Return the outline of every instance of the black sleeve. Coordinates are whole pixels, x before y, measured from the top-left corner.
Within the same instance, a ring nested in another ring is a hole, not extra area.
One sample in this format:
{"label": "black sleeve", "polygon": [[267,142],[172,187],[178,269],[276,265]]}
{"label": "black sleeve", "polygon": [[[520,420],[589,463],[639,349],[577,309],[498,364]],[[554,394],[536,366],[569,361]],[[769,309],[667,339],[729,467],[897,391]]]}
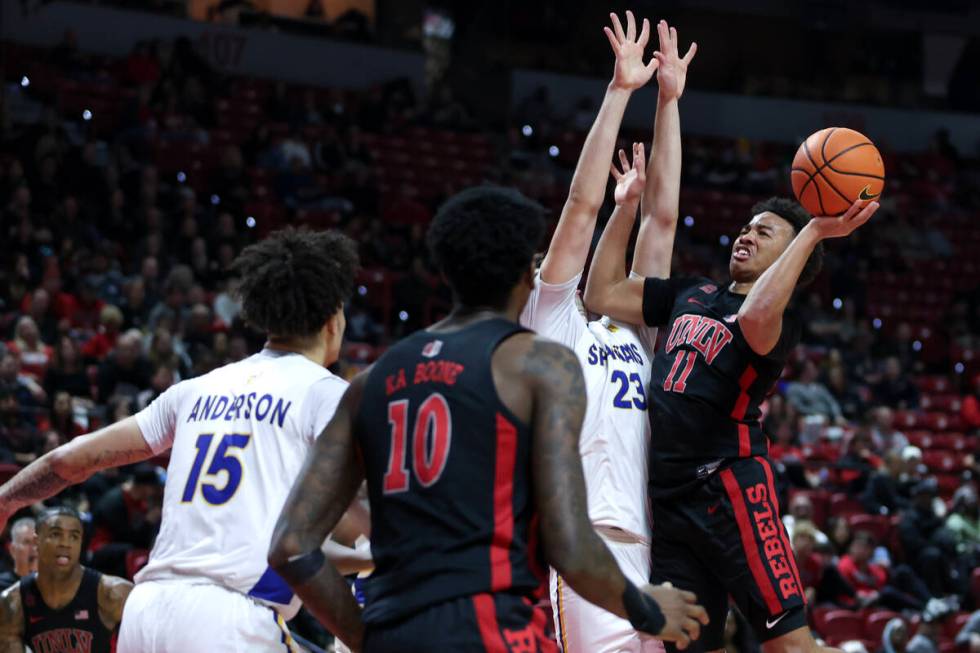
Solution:
{"label": "black sleeve", "polygon": [[642,304],[643,319],[647,326],[664,326],[668,323],[677,296],[686,289],[700,282],[709,283],[705,280],[687,278],[677,279],[667,279],[647,277],[644,281]]}
{"label": "black sleeve", "polygon": [[800,342],[802,331],[802,325],[800,320],[794,312],[785,311],[782,320],[782,327],[780,337],[774,348],[764,357],[771,360],[780,360],[785,361],[789,356],[791,352]]}

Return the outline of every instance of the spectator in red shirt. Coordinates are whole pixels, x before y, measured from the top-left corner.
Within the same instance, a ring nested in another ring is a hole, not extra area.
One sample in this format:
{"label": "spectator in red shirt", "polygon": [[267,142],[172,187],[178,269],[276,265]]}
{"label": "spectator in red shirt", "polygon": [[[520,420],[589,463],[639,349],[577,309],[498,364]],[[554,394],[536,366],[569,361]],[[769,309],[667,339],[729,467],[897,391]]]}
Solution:
{"label": "spectator in red shirt", "polygon": [[48,365],[54,352],[50,346],[41,341],[37,325],[30,316],[22,316],[17,322],[15,330],[14,339],[7,343],[8,351],[19,358],[21,374],[25,375],[36,381],[42,381]]}
{"label": "spectator in red shirt", "polygon": [[854,589],[843,578],[836,567],[821,554],[817,552],[817,530],[811,521],[800,520],[795,525],[792,538],[792,544],[797,560],[800,579],[803,585],[808,604],[815,605],[823,603],[833,603],[847,607],[855,605],[857,597]]}
{"label": "spectator in red shirt", "polygon": [[931,596],[926,586],[909,567],[902,565],[895,567],[889,575],[888,569],[871,561],[876,544],[873,536],[865,531],[858,531],[853,537],[847,554],[841,557],[838,563],[838,569],[845,580],[856,590],[859,600],[863,605],[878,604],[893,610],[909,609],[919,611],[924,609]]}
{"label": "spectator in red shirt", "polygon": [[81,347],[81,352],[85,359],[93,361],[102,361],[115,347],[123,322],[123,315],[121,310],[113,305],[105,305],[100,312],[100,325],[97,332]]}
{"label": "spectator in red shirt", "polygon": [[970,429],[976,430],[980,428],[980,374],[976,374],[972,379],[973,387],[971,393],[964,393],[965,395],[961,405],[961,417]]}

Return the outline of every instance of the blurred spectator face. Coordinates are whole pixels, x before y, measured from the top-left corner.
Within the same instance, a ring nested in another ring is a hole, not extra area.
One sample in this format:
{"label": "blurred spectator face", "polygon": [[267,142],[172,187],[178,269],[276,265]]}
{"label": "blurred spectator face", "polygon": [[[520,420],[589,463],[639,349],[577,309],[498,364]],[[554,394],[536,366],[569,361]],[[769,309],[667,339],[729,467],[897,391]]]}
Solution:
{"label": "blurred spectator face", "polygon": [[155,257],[151,256],[143,259],[141,266],[141,275],[144,280],[156,280],[159,276],[159,266],[158,261]]}
{"label": "blurred spectator face", "polygon": [[846,386],[846,377],[842,366],[835,366],[830,368],[828,375],[828,380],[830,387],[839,390],[843,390]]}
{"label": "blurred spectator face", "polygon": [[188,329],[193,332],[201,333],[209,331],[211,320],[210,313],[210,309],[206,306],[202,304],[195,304],[191,310],[188,325]]}
{"label": "blurred spectator face", "polygon": [[0,388],[0,413],[7,419],[19,415],[19,405],[15,394],[10,386]]}
{"label": "blurred spectator face", "polygon": [[9,384],[16,383],[17,377],[19,370],[19,363],[17,358],[12,355],[4,355],[0,360],[0,383],[5,384]]}
{"label": "blurred spectator face", "polygon": [[795,232],[791,224],[774,213],[765,212],[753,217],[735,240],[729,265],[730,276],[737,282],[751,282],[757,280],[765,270],[769,268],[786,248],[795,236]]}
{"label": "blurred spectator face", "polygon": [[901,377],[902,371],[900,362],[897,357],[890,357],[885,360],[883,373],[888,380],[897,380]]}
{"label": "blurred spectator face", "polygon": [[850,529],[846,519],[840,518],[834,519],[834,523],[830,533],[831,538],[836,546],[841,550],[847,544],[851,536]]}
{"label": "blurred spectator face", "polygon": [[34,320],[28,316],[24,316],[17,321],[16,334],[17,338],[25,342],[29,347],[34,348],[39,344],[39,334],[37,326]]}
{"label": "blurred spectator face", "polygon": [[72,516],[58,515],[49,518],[38,525],[37,529],[38,537],[38,564],[48,569],[58,570],[59,575],[68,573],[79,563],[83,531],[81,522]]}
{"label": "blurred spectator face", "polygon": [[135,278],[128,282],[126,289],[126,296],[128,305],[132,307],[137,307],[142,305],[145,299],[145,284],[142,278]]}
{"label": "blurred spectator face", "polygon": [[44,316],[48,311],[50,307],[50,297],[47,291],[43,288],[39,288],[32,294],[31,307],[31,314],[37,318]]}
{"label": "blurred spectator face", "polygon": [[163,358],[170,357],[173,353],[172,335],[168,329],[158,328],[154,334],[152,345],[154,355]]}
{"label": "blurred spectator face", "polygon": [[798,520],[812,520],[813,508],[812,502],[808,496],[801,494],[796,494],[792,500],[790,506],[790,511],[793,517]]}
{"label": "blurred spectator face", "polygon": [[818,369],[815,363],[811,360],[807,359],[805,362],[801,371],[800,382],[807,384],[814,383],[818,377]]}
{"label": "blurred spectator face", "polygon": [[67,336],[62,336],[59,341],[56,356],[61,367],[66,368],[73,366],[78,359],[78,355],[74,340]]}
{"label": "blurred spectator face", "polygon": [[862,565],[869,561],[874,551],[874,544],[868,540],[866,533],[860,532],[854,538],[848,550],[849,555],[857,564]]}
{"label": "blurred spectator face", "polygon": [[116,349],[116,363],[122,367],[128,367],[135,363],[140,353],[140,344],[138,336],[134,334],[126,334],[119,338]]}
{"label": "blurred spectator face", "polygon": [[873,425],[881,431],[891,433],[894,429],[894,413],[888,406],[880,406],[874,410],[872,415],[873,421]]}
{"label": "blurred spectator face", "polygon": [[166,366],[159,366],[156,370],[151,380],[152,387],[157,393],[161,393],[168,389],[175,381],[173,370]]}
{"label": "blurred spectator face", "polygon": [[15,574],[22,577],[37,571],[38,550],[35,526],[32,520],[18,520],[14,525],[11,531],[11,540],[8,546],[8,551],[13,561]]}
{"label": "blurred spectator face", "polygon": [[816,543],[814,538],[809,532],[795,532],[792,542],[792,545],[795,553],[798,558],[807,558],[814,552]]}
{"label": "blurred spectator face", "polygon": [[58,391],[55,396],[52,405],[52,410],[54,414],[58,416],[71,415],[73,411],[71,397],[69,393],[65,391]]}
{"label": "blurred spectator face", "polygon": [[100,322],[106,332],[112,334],[117,333],[121,327],[123,322],[123,318],[121,310],[117,307],[112,305],[106,305],[100,313]]}

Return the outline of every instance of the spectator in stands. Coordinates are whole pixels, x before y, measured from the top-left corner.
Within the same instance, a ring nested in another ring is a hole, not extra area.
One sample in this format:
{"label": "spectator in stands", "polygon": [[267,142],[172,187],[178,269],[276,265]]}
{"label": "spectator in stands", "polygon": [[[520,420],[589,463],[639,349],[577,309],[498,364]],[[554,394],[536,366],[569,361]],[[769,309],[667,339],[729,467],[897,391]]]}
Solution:
{"label": "spectator in stands", "polygon": [[806,596],[808,604],[815,605],[829,603],[847,606],[856,605],[857,595],[854,589],[841,575],[836,566],[827,559],[817,549],[817,536],[819,532],[812,522],[801,520],[795,524],[791,540],[793,549],[796,555],[800,577]]}
{"label": "spectator in stands", "polygon": [[884,360],[882,371],[882,378],[873,388],[873,392],[876,402],[880,403],[895,409],[917,409],[919,402],[919,392],[909,375],[903,371],[899,358],[895,356],[890,356]]}
{"label": "spectator in stands", "polygon": [[0,572],[0,589],[5,589],[17,582],[22,578],[37,571],[37,563],[38,557],[35,526],[35,520],[31,517],[25,517],[14,521],[9,530],[10,541],[6,543],[6,549],[12,562],[9,566],[5,564]]}
{"label": "spectator in stands", "polygon": [[980,653],[980,609],[971,614],[967,621],[956,636],[955,643],[958,649],[966,651],[970,653]]}
{"label": "spectator in stands", "polygon": [[34,290],[29,299],[29,306],[22,306],[22,310],[26,310],[29,315],[34,321],[40,334],[40,341],[51,343],[57,341],[58,329],[58,320],[51,303],[51,297],[47,290],[42,287]]}
{"label": "spectator in stands", "polygon": [[844,420],[840,406],[827,387],[818,381],[819,371],[815,363],[808,359],[803,363],[803,368],[797,381],[789,383],[786,392],[787,401],[803,416],[818,415],[824,416],[828,423],[841,424]]}
{"label": "spectator in stands", "polygon": [[869,411],[867,418],[870,424],[870,431],[875,450],[883,452],[903,450],[909,443],[905,434],[894,428],[894,411],[887,406],[876,406]]}
{"label": "spectator in stands", "polygon": [[72,398],[67,391],[63,390],[55,393],[49,416],[41,422],[39,430],[43,432],[54,430],[66,441],[70,440],[77,436],[85,433],[87,429],[85,424],[76,419]]}
{"label": "spectator in stands", "polygon": [[123,294],[124,300],[120,307],[123,315],[122,329],[145,329],[147,324],[152,305],[146,291],[146,284],[142,276],[134,276],[127,280],[124,285]]}
{"label": "spectator in stands", "polygon": [[140,390],[149,387],[153,370],[149,361],[142,352],[140,333],[131,331],[123,334],[119,337],[115,349],[99,367],[98,376],[99,401],[106,401],[115,394],[121,393],[133,398]]}
{"label": "spectator in stands", "polygon": [[37,429],[32,415],[25,412],[18,402],[15,387],[8,384],[0,386],[0,462],[16,462],[20,464],[25,464],[34,460],[38,446]]}
{"label": "spectator in stands", "polygon": [[864,413],[865,403],[860,394],[849,381],[843,363],[830,366],[827,372],[827,382],[826,387],[839,406],[844,418],[850,420],[859,420]]}
{"label": "spectator in stands", "polygon": [[40,340],[40,331],[32,317],[26,315],[21,317],[17,321],[13,340],[7,343],[8,352],[19,359],[21,373],[36,381],[42,381],[52,355],[52,348]]}
{"label": "spectator in stands", "polygon": [[94,506],[92,516],[94,531],[90,547],[92,554],[92,566],[106,573],[126,577],[126,554],[133,549],[150,549],[159,528],[163,487],[155,467],[147,463],[142,463],[133,467],[129,477],[120,485],[106,492]]}
{"label": "spectator in stands", "polygon": [[853,537],[847,554],[841,557],[838,563],[838,569],[842,577],[856,590],[861,605],[879,604],[893,610],[924,610],[931,596],[928,589],[909,567],[902,565],[895,567],[890,570],[871,561],[876,545],[874,537],[865,531],[858,531]]}
{"label": "spectator in stands", "polygon": [[916,633],[910,640],[906,649],[907,653],[939,653],[940,647],[940,640],[942,636],[944,615],[936,609],[929,609],[924,612]]}
{"label": "spectator in stands", "polygon": [[951,510],[946,522],[946,527],[952,534],[956,543],[957,551],[965,566],[970,569],[980,566],[980,508],[976,489],[971,485],[964,485],[954,493]]}
{"label": "spectator in stands", "polygon": [[899,527],[899,532],[903,548],[914,570],[925,582],[932,596],[941,597],[959,593],[953,577],[956,554],[956,545],[953,535],[945,528],[943,519],[936,514],[933,503],[938,493],[938,487],[934,479],[927,479],[916,484],[911,493],[912,504],[911,508],[903,512]]}
{"label": "spectator in stands", "polygon": [[900,453],[894,450],[886,451],[882,464],[876,473],[871,476],[861,496],[861,502],[867,512],[871,514],[891,515],[898,514],[910,507],[910,502],[906,487],[902,484],[902,476],[905,466]]}
{"label": "spectator in stands", "polygon": [[840,556],[845,554],[848,550],[852,535],[850,527],[847,518],[843,516],[834,516],[829,519],[827,525],[827,532],[830,542],[831,555]]}
{"label": "spectator in stands", "polygon": [[814,526],[814,510],[813,503],[809,495],[799,491],[791,497],[789,504],[789,511],[783,515],[783,522],[792,540],[797,524],[806,523],[812,531],[811,535],[815,539],[816,545],[825,550],[829,545],[829,537]]}
{"label": "spectator in stands", "polygon": [[52,362],[48,367],[44,381],[44,387],[48,396],[53,396],[57,393],[64,391],[75,397],[91,397],[90,383],[81,359],[81,355],[75,342],[71,337],[66,335],[60,337],[54,350]]}
{"label": "spectator in stands", "polygon": [[961,406],[961,417],[969,429],[980,432],[980,374],[975,374],[972,379],[972,386],[969,390],[963,392],[964,397]]}
{"label": "spectator in stands", "polygon": [[81,352],[84,358],[95,362],[102,361],[114,349],[124,322],[123,312],[116,306],[110,304],[105,306],[100,313],[98,330],[89,340],[82,345]]}

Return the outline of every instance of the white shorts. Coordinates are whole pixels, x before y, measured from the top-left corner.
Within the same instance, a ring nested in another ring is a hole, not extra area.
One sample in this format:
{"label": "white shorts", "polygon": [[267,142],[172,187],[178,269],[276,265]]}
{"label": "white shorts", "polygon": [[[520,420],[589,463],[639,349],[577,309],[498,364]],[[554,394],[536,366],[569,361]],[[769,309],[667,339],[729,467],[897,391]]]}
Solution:
{"label": "white shorts", "polygon": [[[635,631],[629,622],[581,598],[552,569],[550,575],[550,590],[557,639],[563,653],[663,653],[664,649],[661,641]],[[649,584],[650,561],[650,546],[644,543],[615,541],[599,530],[600,535],[613,555],[627,579],[640,586]]]}
{"label": "white shorts", "polygon": [[242,594],[216,585],[183,581],[151,581],[136,584],[127,600],[124,609],[117,648],[117,653],[243,653],[260,652],[293,653],[298,651],[282,618],[271,608],[260,604]]}

